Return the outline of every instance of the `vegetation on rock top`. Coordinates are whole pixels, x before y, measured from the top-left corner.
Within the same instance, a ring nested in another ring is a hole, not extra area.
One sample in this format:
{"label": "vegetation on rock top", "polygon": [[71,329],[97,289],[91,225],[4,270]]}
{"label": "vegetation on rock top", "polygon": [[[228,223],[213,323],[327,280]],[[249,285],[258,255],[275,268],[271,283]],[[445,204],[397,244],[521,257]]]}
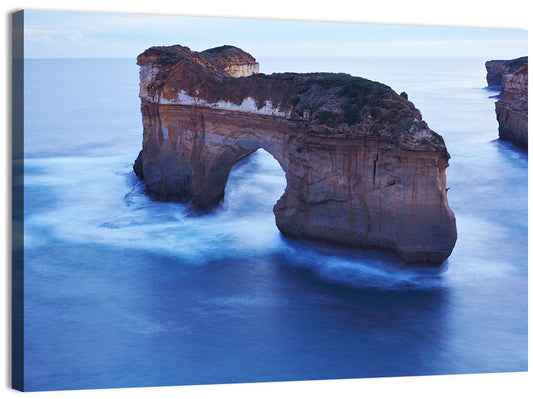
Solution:
{"label": "vegetation on rock top", "polygon": [[[326,132],[333,134],[352,131],[368,134],[387,131],[393,136],[407,134],[418,129],[429,130],[421,118],[420,113],[409,100],[405,92],[398,94],[385,84],[344,73],[275,73],[270,75],[256,74],[246,77],[234,78],[224,73],[224,68],[233,63],[242,64],[256,62],[252,56],[240,49],[232,46],[223,46],[206,50],[202,52],[193,52],[189,48],[177,45],[168,47],[151,47],[137,58],[140,65],[146,62],[159,66],[159,72],[149,89],[154,97],[163,96],[170,98],[178,91],[182,90],[193,96],[214,104],[221,101],[239,105],[247,98],[253,98],[258,109],[264,108],[268,101],[273,108],[289,113],[292,119],[306,121]],[[439,146],[442,138],[437,135],[427,141]],[[419,140],[413,137],[409,140]]]}
{"label": "vegetation on rock top", "polygon": [[525,57],[522,57],[510,60],[506,62],[505,61],[505,66],[512,68],[519,67],[526,63],[528,63],[528,56],[523,56]]}

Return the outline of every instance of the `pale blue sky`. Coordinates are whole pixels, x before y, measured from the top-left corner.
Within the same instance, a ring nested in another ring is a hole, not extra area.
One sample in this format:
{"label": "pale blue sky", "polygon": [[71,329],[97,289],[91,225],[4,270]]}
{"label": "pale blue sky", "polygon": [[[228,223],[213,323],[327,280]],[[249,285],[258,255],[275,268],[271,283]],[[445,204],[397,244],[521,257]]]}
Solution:
{"label": "pale blue sky", "polygon": [[182,44],[196,51],[227,44],[238,46],[256,57],[285,56],[322,56],[326,57],[347,56],[477,56],[489,59],[504,59],[513,58],[527,54],[527,31],[522,30],[455,28],[391,25],[334,23],[272,20],[163,16],[26,10],[25,15],[25,54],[26,58],[135,57],[147,48],[156,45]]}

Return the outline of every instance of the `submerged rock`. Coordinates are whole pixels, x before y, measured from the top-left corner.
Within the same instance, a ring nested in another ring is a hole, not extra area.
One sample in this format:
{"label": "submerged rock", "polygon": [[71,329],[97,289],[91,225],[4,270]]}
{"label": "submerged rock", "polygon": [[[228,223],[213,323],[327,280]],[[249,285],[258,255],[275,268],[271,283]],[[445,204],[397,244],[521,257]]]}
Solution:
{"label": "submerged rock", "polygon": [[442,137],[430,129],[412,103],[383,84],[345,74],[321,73],[285,73],[268,75],[258,74],[258,64],[252,56],[230,45],[195,53],[183,46],[149,48],[136,60],[140,68],[140,91],[143,126],[143,150],[135,164],[136,174],[145,180],[147,192],[157,197],[186,202],[199,209],[211,208],[223,199],[226,183],[233,164],[262,147],[277,160],[285,172],[287,181],[286,191],[274,207],[277,227],[286,235],[357,247],[372,247],[392,250],[407,262],[441,263],[450,255],[457,237],[455,218],[448,205],[445,170],[450,158]]}

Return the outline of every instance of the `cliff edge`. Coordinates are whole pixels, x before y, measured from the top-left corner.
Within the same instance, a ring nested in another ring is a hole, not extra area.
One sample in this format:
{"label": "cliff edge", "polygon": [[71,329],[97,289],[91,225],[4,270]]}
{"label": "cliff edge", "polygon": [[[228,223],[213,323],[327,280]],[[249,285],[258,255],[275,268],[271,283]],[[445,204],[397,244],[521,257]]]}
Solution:
{"label": "cliff edge", "polygon": [[485,65],[487,72],[486,79],[489,87],[501,87],[505,79],[505,75],[508,75],[513,73],[517,70],[524,64],[528,62],[528,56],[522,57],[510,60],[495,60],[487,61]]}
{"label": "cliff edge", "polygon": [[495,107],[497,118],[499,125],[499,135],[500,139],[509,141],[522,148],[527,151],[528,147],[528,64],[524,63],[518,70],[511,74],[505,75],[502,85],[502,93],[500,99],[496,102]]}
{"label": "cliff edge", "polygon": [[277,226],[284,235],[359,247],[370,247],[392,250],[406,262],[441,263],[450,255],[457,237],[455,218],[447,203],[446,173],[449,157],[443,138],[429,128],[413,104],[384,84],[345,74],[321,73],[286,73],[267,75],[258,73],[258,64],[252,56],[235,47],[225,46],[197,53],[181,46],[152,47],[139,55],[141,108],[143,123],[143,148],[135,163],[135,173],[145,181],[147,192],[156,197],[186,202],[197,208],[204,209],[216,205],[223,199],[226,182],[233,165],[261,147],[278,161],[286,174],[287,184],[285,192],[274,207]]}

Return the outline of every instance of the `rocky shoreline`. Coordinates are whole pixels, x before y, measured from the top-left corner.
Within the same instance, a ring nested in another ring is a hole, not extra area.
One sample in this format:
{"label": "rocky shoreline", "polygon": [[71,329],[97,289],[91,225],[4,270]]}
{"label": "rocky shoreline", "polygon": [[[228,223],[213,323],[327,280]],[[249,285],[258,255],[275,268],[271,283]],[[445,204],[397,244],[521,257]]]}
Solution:
{"label": "rocky shoreline", "polygon": [[528,147],[528,57],[522,57],[517,59],[505,61],[489,61],[486,63],[487,75],[487,81],[490,86],[501,86],[501,92],[498,100],[495,105],[496,114],[499,125],[499,136],[501,140],[506,140],[527,151]]}

